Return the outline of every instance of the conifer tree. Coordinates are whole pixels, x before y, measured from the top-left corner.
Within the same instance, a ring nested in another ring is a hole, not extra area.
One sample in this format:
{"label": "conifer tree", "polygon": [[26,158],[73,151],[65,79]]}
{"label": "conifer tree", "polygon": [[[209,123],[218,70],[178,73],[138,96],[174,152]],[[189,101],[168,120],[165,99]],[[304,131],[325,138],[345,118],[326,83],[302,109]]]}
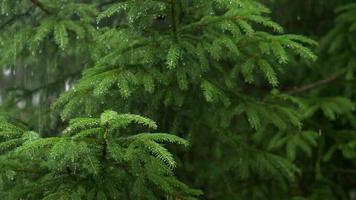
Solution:
{"label": "conifer tree", "polygon": [[[307,171],[304,167],[315,164],[319,180],[323,178],[320,163],[324,135],[320,136],[320,126],[327,121],[335,130],[338,124],[329,122],[341,115],[350,117],[347,123],[351,126],[353,106],[352,95],[344,98],[344,94],[299,96],[300,91],[304,92],[303,87],[289,90],[290,84],[286,80],[295,71],[304,70],[302,76],[308,76],[308,72],[296,65],[313,65],[317,57],[310,48],[315,48],[318,43],[307,37],[286,32],[281,26],[270,18],[271,11],[257,0],[174,0],[78,1],[62,0],[58,1],[42,0],[0,0],[1,10],[0,23],[0,65],[12,75],[16,73],[35,73],[34,77],[24,77],[36,81],[17,83],[2,94],[4,101],[3,111],[7,116],[2,120],[0,128],[1,172],[0,197],[4,199],[165,199],[296,199],[300,198],[323,199],[318,193],[300,191],[298,186]],[[354,3],[339,9],[338,24],[322,42],[321,48],[328,49],[329,55],[337,55],[333,61],[341,65],[349,60],[353,51],[339,51],[347,44],[345,38],[353,39],[354,15]],[[354,141],[341,146],[331,138],[326,138],[333,145],[324,160],[332,159],[335,151],[341,151],[345,157],[353,159]],[[188,147],[188,140],[191,144],[187,152],[163,144],[170,142]],[[137,132],[141,127],[157,129],[158,133]],[[347,74],[352,74],[353,67],[351,63]],[[147,116],[157,122],[158,126],[151,120],[140,115]],[[325,118],[319,120],[319,110]],[[308,165],[302,160],[313,160]],[[188,185],[202,190],[191,189]],[[306,82],[316,78],[311,76]]]}
{"label": "conifer tree", "polygon": [[0,196],[3,199],[138,199],[155,199],[165,197],[173,198],[196,199],[192,196],[199,195],[200,191],[192,190],[174,177],[172,170],[176,165],[173,157],[161,143],[168,142],[188,146],[188,142],[176,136],[162,133],[142,133],[133,135],[123,129],[133,123],[139,124],[151,128],[157,128],[156,123],[149,119],[131,114],[118,114],[113,111],[106,111],[98,118],[76,118],[71,120],[69,125],[60,136],[43,138],[37,133],[3,121],[0,129],[2,140],[0,147],[3,155],[1,159],[1,176],[2,180]]}

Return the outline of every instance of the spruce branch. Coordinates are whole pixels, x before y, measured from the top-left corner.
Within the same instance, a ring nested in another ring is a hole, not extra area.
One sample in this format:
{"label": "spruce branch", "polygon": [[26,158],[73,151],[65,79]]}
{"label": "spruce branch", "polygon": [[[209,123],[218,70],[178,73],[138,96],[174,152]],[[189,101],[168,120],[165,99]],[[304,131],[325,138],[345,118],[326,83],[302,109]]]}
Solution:
{"label": "spruce branch", "polygon": [[13,169],[10,169],[16,172],[23,173],[37,174],[41,174],[42,172],[37,170],[22,168],[17,168]]}
{"label": "spruce branch", "polygon": [[4,29],[7,26],[14,22],[18,19],[29,15],[29,14],[33,8],[34,7],[30,7],[27,11],[21,14],[13,16],[13,17],[2,24],[0,26],[0,30]]}
{"label": "spruce branch", "polygon": [[112,4],[116,2],[116,0],[112,0],[107,2],[102,2],[99,4],[98,5],[99,8],[101,8],[108,5]]}
{"label": "spruce branch", "polygon": [[52,14],[50,10],[42,3],[38,0],[30,0],[32,3],[38,7],[47,14],[50,15]]}
{"label": "spruce branch", "polygon": [[195,27],[208,26],[206,25],[214,24],[218,22],[229,20],[238,20],[243,19],[243,17],[238,15],[236,16],[226,16],[216,17],[216,18],[209,21],[198,21],[187,25],[181,28],[180,27],[180,31],[183,31],[191,29]]}

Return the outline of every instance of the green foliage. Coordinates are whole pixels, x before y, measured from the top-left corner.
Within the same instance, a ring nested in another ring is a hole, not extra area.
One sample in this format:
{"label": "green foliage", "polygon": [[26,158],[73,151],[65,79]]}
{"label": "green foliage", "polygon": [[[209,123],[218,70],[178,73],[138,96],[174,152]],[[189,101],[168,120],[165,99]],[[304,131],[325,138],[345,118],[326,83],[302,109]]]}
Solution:
{"label": "green foliage", "polygon": [[[0,114],[6,116],[0,120],[0,199],[9,199],[197,199],[346,199],[354,182],[338,172],[354,173],[355,155],[354,77],[356,44],[355,35],[355,3],[341,5],[348,0],[325,5],[325,1],[295,1],[283,0],[265,1],[272,10],[256,0],[147,0],[101,1],[0,0],[0,65],[4,75],[0,75],[1,90],[0,95]],[[331,27],[330,10],[338,4],[335,25]],[[190,147],[189,152],[182,152],[176,145]],[[120,113],[140,113],[155,120],[136,115]],[[292,33],[307,33],[312,39]],[[149,133],[148,129],[157,129],[157,133]],[[191,189],[188,185],[203,191]]]}
{"label": "green foliage", "polygon": [[118,114],[113,111],[106,111],[98,118],[76,118],[72,120],[61,136],[42,138],[35,132],[25,130],[4,121],[1,127],[3,141],[1,143],[2,154],[1,156],[2,186],[7,188],[0,193],[2,199],[16,199],[20,198],[33,199],[67,199],[119,199],[124,198],[147,199],[158,199],[167,195],[177,198],[194,199],[194,195],[199,195],[200,191],[190,189],[174,177],[173,170],[176,164],[172,154],[164,147],[162,143],[176,143],[187,147],[189,142],[176,136],[163,133],[142,133],[131,135],[126,128],[133,123],[152,128],[157,128],[155,122],[141,116],[130,114]]}

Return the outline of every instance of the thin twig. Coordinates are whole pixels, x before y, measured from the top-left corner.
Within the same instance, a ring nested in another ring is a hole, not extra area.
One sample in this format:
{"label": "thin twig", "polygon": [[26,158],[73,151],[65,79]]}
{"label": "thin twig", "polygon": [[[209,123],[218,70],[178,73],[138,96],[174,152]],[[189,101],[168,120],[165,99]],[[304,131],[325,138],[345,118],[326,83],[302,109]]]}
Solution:
{"label": "thin twig", "polygon": [[300,93],[305,92],[309,90],[317,88],[335,81],[339,79],[344,74],[342,73],[339,73],[332,75],[324,79],[319,80],[313,83],[302,86],[288,91],[286,93],[290,95],[294,95]]}

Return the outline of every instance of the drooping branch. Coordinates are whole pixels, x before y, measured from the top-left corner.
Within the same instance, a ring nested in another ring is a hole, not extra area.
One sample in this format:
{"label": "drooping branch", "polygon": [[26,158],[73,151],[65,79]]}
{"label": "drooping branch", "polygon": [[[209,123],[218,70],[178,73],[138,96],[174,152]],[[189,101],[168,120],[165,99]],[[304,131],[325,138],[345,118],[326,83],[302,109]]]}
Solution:
{"label": "drooping branch", "polygon": [[99,6],[96,7],[101,8],[103,7],[117,2],[116,0],[110,0],[112,1],[104,2],[99,2],[101,3],[97,5]]}
{"label": "drooping branch", "polygon": [[[31,11],[34,7],[33,6],[31,7],[24,13],[17,15],[14,16],[2,24],[0,26],[0,30],[2,30],[4,28],[8,25],[12,24],[14,22],[18,19],[29,15]],[[35,6],[40,8],[41,10],[50,15],[51,13],[49,9],[43,4],[37,0],[30,0]]]}

